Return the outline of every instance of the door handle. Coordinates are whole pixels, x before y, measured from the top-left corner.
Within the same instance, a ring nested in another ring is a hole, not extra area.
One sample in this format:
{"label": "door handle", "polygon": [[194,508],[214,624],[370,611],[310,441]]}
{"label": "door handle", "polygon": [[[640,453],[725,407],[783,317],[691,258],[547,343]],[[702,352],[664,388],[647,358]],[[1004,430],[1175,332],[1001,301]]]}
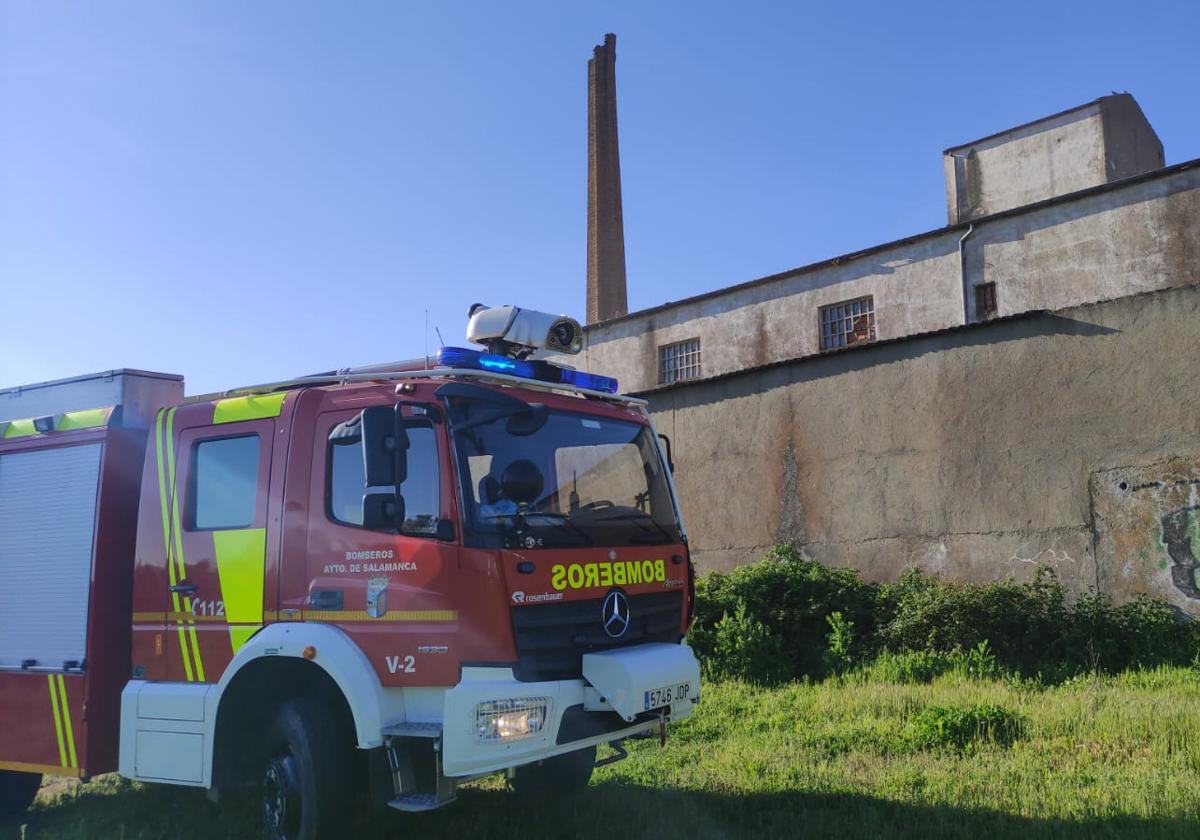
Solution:
{"label": "door handle", "polygon": [[198,590],[198,586],[194,584],[186,582],[182,582],[169,587],[169,592],[177,594],[195,594]]}

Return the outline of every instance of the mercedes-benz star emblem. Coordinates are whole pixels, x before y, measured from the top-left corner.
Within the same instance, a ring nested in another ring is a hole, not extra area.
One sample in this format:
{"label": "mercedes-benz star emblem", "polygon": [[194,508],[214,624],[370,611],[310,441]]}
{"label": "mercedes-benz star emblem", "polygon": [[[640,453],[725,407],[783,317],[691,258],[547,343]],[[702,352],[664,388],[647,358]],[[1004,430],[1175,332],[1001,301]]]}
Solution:
{"label": "mercedes-benz star emblem", "polygon": [[615,639],[621,638],[626,632],[629,626],[631,617],[628,600],[625,594],[618,590],[613,590],[605,598],[602,605],[602,626],[609,637]]}

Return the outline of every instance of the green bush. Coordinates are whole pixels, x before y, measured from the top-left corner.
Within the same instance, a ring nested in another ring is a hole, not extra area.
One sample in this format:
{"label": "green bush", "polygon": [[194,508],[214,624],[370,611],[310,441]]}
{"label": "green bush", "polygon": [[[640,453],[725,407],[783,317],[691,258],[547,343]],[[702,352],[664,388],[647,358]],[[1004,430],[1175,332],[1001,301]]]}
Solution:
{"label": "green bush", "polygon": [[986,704],[970,706],[929,707],[914,717],[910,723],[908,734],[911,745],[919,749],[947,748],[961,751],[978,744],[991,744],[1007,747],[1022,736],[1024,731],[1024,720],[1015,712],[999,705]]}
{"label": "green bush", "polygon": [[[712,660],[719,657],[719,639],[718,627],[744,609],[745,615],[760,623],[778,651],[778,660],[749,679],[764,682],[828,673],[830,669],[827,640],[830,631],[829,618],[836,611],[854,630],[854,638],[847,638],[843,655],[854,662],[874,651],[862,642],[864,636],[870,640],[876,633],[878,587],[863,582],[853,569],[830,569],[807,558],[790,545],[775,546],[761,561],[738,568],[727,574],[713,573],[698,580],[696,616],[690,639],[710,673],[724,672],[728,667]],[[747,659],[740,658],[739,669]]]}
{"label": "green bush", "polygon": [[954,651],[977,649],[984,642],[1004,666],[1023,672],[1035,672],[1044,663],[1058,661],[1066,652],[1062,632],[1070,621],[1065,589],[1049,569],[1042,567],[1031,582],[998,581],[985,584],[951,584],[923,576],[916,570],[907,571],[898,583],[881,587],[881,599],[887,603],[889,617],[880,628],[879,641],[883,647],[893,650],[925,650],[949,654]]}
{"label": "green bush", "polygon": [[853,651],[855,640],[855,631],[853,623],[844,617],[841,612],[834,610],[826,619],[830,629],[828,637],[826,653],[826,668],[840,674],[849,669],[853,660]]}
{"label": "green bush", "polygon": [[749,615],[745,604],[740,604],[732,615],[725,614],[715,627],[713,655],[710,660],[710,675],[717,678],[738,679],[753,683],[772,682],[787,677],[783,667],[782,646],[779,639],[771,634],[761,622]]}
{"label": "green bush", "polygon": [[793,547],[781,544],[759,561],[725,574],[713,573],[698,580],[696,618],[690,639],[710,676],[731,676],[762,683],[847,672],[855,667],[866,668],[868,679],[890,674],[899,682],[927,682],[948,671],[975,678],[994,678],[1006,673],[1058,681],[1083,672],[1188,664],[1200,656],[1200,623],[1181,621],[1170,604],[1143,596],[1119,606],[1093,591],[1069,603],[1065,589],[1049,568],[1039,568],[1032,580],[1022,583],[1009,580],[983,584],[947,583],[911,570],[892,585],[865,584],[853,569],[831,569],[807,558]]}

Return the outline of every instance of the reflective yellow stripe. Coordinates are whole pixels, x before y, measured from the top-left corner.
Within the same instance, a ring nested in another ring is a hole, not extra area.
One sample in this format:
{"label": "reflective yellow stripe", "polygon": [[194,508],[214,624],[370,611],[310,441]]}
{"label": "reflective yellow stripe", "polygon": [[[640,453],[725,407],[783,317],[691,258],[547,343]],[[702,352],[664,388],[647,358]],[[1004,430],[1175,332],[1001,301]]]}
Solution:
{"label": "reflective yellow stripe", "polygon": [[245,625],[231,626],[228,628],[232,649],[235,654],[239,651],[241,647],[261,629],[261,624],[254,625]]}
{"label": "reflective yellow stripe", "polygon": [[[67,412],[53,416],[53,425],[51,431],[57,432],[106,426],[114,410],[112,407]],[[0,423],[0,438],[12,438],[36,435],[40,434],[34,424],[34,418],[27,418]]]}
{"label": "reflective yellow stripe", "polygon": [[[265,528],[213,531],[214,548],[221,588],[221,595],[225,605],[225,618],[231,624],[261,625],[263,618],[263,596],[265,569]],[[230,639],[234,654],[255,631],[257,627],[230,627]]]}
{"label": "reflective yellow stripe", "polygon": [[382,618],[371,618],[366,611],[342,611],[304,610],[302,620],[321,622],[357,621],[382,623],[391,622],[437,622],[456,621],[458,617],[457,610],[390,610]]}
{"label": "reflective yellow stripe", "polygon": [[33,419],[23,419],[12,421],[6,425],[3,435],[4,439],[33,435],[37,434],[34,424]]}
{"label": "reflective yellow stripe", "polygon": [[[167,567],[170,585],[174,586],[178,581],[171,549],[171,539],[169,526],[166,476],[164,466],[163,431],[169,417],[173,416],[175,408],[160,410],[156,422],[156,464],[159,483],[160,505],[164,543],[165,560]],[[179,643],[186,679],[189,683],[194,680],[188,647],[188,641],[183,623],[181,621],[177,627]],[[170,592],[174,614],[180,614],[180,599],[178,593]],[[171,446],[170,433],[167,432],[167,447]]]}
{"label": "reflective yellow stripe", "polygon": [[73,733],[70,710],[67,697],[64,677],[60,673],[57,677],[57,683],[61,699],[62,716],[70,762],[69,767],[77,768],[78,764]]}
{"label": "reflective yellow stripe", "polygon": [[194,661],[197,681],[201,682],[205,682],[205,674],[202,662],[200,646],[198,640],[195,622],[189,618],[188,631],[194,657]]}
{"label": "reflective yellow stripe", "polygon": [[261,395],[255,395],[218,400],[214,406],[213,424],[220,424],[258,419],[279,417],[286,392]]}
{"label": "reflective yellow stripe", "polygon": [[159,611],[157,612],[132,612],[132,621],[135,623],[146,623],[161,624],[165,621],[169,621],[174,614]]}
{"label": "reflective yellow stripe", "polygon": [[[167,453],[167,471],[168,483],[171,490],[171,529],[174,535],[175,560],[177,565],[176,574],[179,582],[186,580],[186,569],[182,541],[182,531],[179,510],[179,494],[177,490],[174,447],[173,442],[173,421],[176,409],[173,408],[168,412],[166,434],[168,444]],[[189,616],[187,622],[187,634],[190,642],[194,668],[195,681],[205,682],[205,674],[194,621]],[[179,611],[178,603],[174,608]],[[184,602],[190,604],[185,597]],[[189,674],[189,682],[193,678]]]}
{"label": "reflective yellow stripe", "polygon": [[68,767],[67,756],[64,744],[63,732],[58,695],[56,688],[54,675],[48,673],[47,677],[54,719],[60,763],[61,767]]}
{"label": "reflective yellow stripe", "polygon": [[0,770],[8,770],[19,772],[78,777],[82,774],[77,768],[68,768],[60,766],[21,762],[0,761]]}
{"label": "reflective yellow stripe", "polygon": [[68,412],[57,417],[54,427],[55,431],[63,431],[106,426],[114,409],[110,407],[97,409]]}

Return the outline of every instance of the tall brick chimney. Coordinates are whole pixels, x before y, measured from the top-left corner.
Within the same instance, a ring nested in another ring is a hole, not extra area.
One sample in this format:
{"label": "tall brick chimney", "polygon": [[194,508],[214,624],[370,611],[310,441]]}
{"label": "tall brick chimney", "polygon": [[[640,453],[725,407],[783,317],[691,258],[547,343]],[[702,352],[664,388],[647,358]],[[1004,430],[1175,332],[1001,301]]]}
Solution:
{"label": "tall brick chimney", "polygon": [[616,101],[615,66],[615,34],[606,34],[603,45],[596,46],[588,65],[588,224],[587,247],[587,323],[595,323],[624,315],[628,312]]}

